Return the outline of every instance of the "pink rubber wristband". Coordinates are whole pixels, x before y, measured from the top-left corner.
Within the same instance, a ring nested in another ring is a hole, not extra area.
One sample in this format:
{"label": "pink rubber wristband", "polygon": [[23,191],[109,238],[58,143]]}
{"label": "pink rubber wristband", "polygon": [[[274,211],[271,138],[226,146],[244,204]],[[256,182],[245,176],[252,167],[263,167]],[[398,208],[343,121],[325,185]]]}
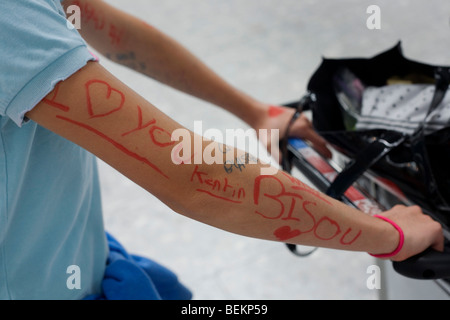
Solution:
{"label": "pink rubber wristband", "polygon": [[391,224],[399,233],[400,238],[399,243],[397,247],[392,253],[386,254],[369,254],[372,256],[378,258],[388,258],[392,257],[396,255],[400,252],[403,247],[404,243],[404,235],[403,231],[396,223],[389,219],[383,216],[378,215],[374,215],[374,217],[381,219]]}

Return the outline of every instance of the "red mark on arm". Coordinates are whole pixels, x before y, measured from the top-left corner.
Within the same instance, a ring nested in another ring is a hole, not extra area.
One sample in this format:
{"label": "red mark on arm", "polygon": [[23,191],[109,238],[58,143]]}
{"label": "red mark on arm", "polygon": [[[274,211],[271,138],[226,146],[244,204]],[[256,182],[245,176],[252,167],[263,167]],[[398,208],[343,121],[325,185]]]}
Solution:
{"label": "red mark on arm", "polygon": [[197,178],[200,183],[203,183],[203,177],[207,176],[207,173],[202,172],[198,170],[200,166],[196,165],[193,173],[190,180],[192,183],[194,180],[194,178]]}
{"label": "red mark on arm", "polygon": [[[299,229],[294,229],[289,226],[285,226],[276,230],[275,230],[274,234],[279,241],[284,241],[300,236],[300,235],[314,231],[313,233],[316,238],[323,241],[329,241],[334,239],[342,233],[340,225],[334,220],[327,217],[324,217],[316,223],[314,221],[314,225],[312,229],[307,231],[303,231]],[[345,246],[348,246],[352,244],[361,236],[362,232],[361,230],[350,240],[344,239],[352,232],[352,228],[348,228],[346,232],[340,237],[339,243]]]}
{"label": "red mark on arm", "polygon": [[269,117],[274,118],[279,116],[285,112],[285,110],[281,107],[279,106],[275,106],[271,105],[268,111]]}
{"label": "red mark on arm", "polygon": [[149,133],[152,140],[154,144],[160,147],[167,147],[175,144],[177,142],[171,140],[171,134],[165,130],[159,127],[155,126],[150,129]]}
{"label": "red mark on arm", "polygon": [[145,128],[156,123],[156,121],[157,120],[153,119],[144,124],[143,123],[143,119],[142,110],[140,106],[139,105],[137,106],[138,110],[138,127],[130,131],[123,133],[122,136],[126,136],[127,135]]}
{"label": "red mark on arm", "polygon": [[283,171],[281,171],[282,174],[290,180],[290,181],[294,184],[290,187],[295,190],[302,191],[306,192],[329,205],[332,205],[330,201],[323,196],[319,191],[313,189],[296,178],[289,175]]}
{"label": "red mark on arm", "polygon": [[201,172],[198,165],[196,165],[189,181],[201,184],[203,188],[197,188],[196,191],[199,192],[204,193],[217,199],[223,200],[229,202],[241,204],[246,195],[244,188],[239,188],[239,185],[236,186],[231,184],[230,183],[227,178],[221,180],[215,179],[211,179],[207,172]]}
{"label": "red mark on arm", "polygon": [[[327,217],[324,217],[318,222],[314,230],[314,233],[317,238],[323,240],[330,240],[336,237],[341,231],[341,229],[337,222]],[[323,229],[320,229],[321,225]],[[335,230],[334,232],[331,230]]]}
{"label": "red mark on arm", "polygon": [[350,227],[345,234],[341,237],[340,242],[343,245],[350,245],[354,243],[359,237],[361,234],[362,232],[361,229],[353,239],[349,241],[345,241],[345,238],[352,230]]}
{"label": "red mark on arm", "polygon": [[113,46],[120,47],[122,43],[123,33],[124,35],[124,30],[119,28],[113,24],[110,24],[109,32],[109,36],[111,41],[111,43]]}
{"label": "red mark on arm", "polygon": [[48,98],[44,98],[42,101],[51,106],[61,110],[65,112],[67,112],[71,109],[67,106],[62,104],[55,101],[58,94],[60,83],[58,83],[55,87],[53,91],[53,95],[50,99]]}
{"label": "red mark on arm", "polygon": [[215,198],[230,202],[239,204],[243,202],[242,201],[238,201],[230,199],[214,194],[211,192],[201,189],[197,189],[196,191],[204,193]]}
{"label": "red mark on arm", "polygon": [[286,241],[290,239],[294,238],[302,234],[300,230],[292,229],[291,227],[287,226],[283,226],[275,231],[274,234],[280,241]]}
{"label": "red mark on arm", "polygon": [[[353,229],[349,228],[344,234],[341,225],[336,221],[324,215],[318,222],[311,209],[317,206],[317,203],[305,200],[297,191],[304,191],[312,195],[325,204],[332,206],[332,203],[325,198],[318,192],[311,189],[293,177],[286,175],[291,183],[286,183],[275,176],[260,176],[255,179],[254,190],[254,202],[257,207],[255,213],[266,219],[286,221],[291,221],[291,224],[276,229],[273,234],[279,241],[285,241],[311,232],[315,238],[324,241],[331,241],[340,235],[340,244],[345,245],[351,245],[360,237],[362,231],[357,232],[355,236],[351,239],[347,239]],[[302,210],[297,207],[301,204]]]}
{"label": "red mark on arm", "polygon": [[[291,206],[288,215],[287,219],[293,219],[292,214],[297,200],[303,200],[303,198],[300,194],[286,191],[286,187],[285,186],[280,179],[274,176],[259,176],[255,179],[254,190],[254,204],[262,208],[254,212],[268,219],[279,219],[283,217],[286,213],[285,207],[283,199],[291,202]],[[260,205],[261,199],[269,199],[276,202],[278,205],[278,209],[274,209],[274,205],[268,206],[264,206]],[[264,186],[263,181],[267,181],[269,180],[273,180],[272,184]],[[273,184],[277,182],[278,188]],[[263,188],[266,192],[260,192]]]}
{"label": "red mark on arm", "polygon": [[142,109],[138,104],[137,108],[138,112],[138,126],[135,128],[122,134],[123,137],[130,134],[141,130],[151,126],[150,130],[148,132],[152,141],[156,146],[164,148],[170,146],[174,145],[177,141],[172,141],[172,137],[170,133],[164,129],[160,127],[155,125],[157,120],[152,119],[143,124],[143,118]]}
{"label": "red mark on arm", "polygon": [[81,16],[84,22],[88,23],[92,21],[95,29],[98,30],[103,30],[105,25],[105,20],[104,16],[102,12],[97,12],[97,10],[88,3],[82,3],[78,0],[73,3],[73,4],[79,7],[81,11]]}
{"label": "red mark on arm", "polygon": [[[107,116],[119,110],[123,107],[125,102],[125,98],[124,94],[120,91],[113,88],[106,82],[101,80],[91,80],[86,83],[87,99],[87,106],[89,115],[93,118],[102,117]],[[92,94],[92,90],[97,89],[100,93],[95,95]]]}
{"label": "red mark on arm", "polygon": [[[93,79],[85,83],[87,102],[87,115],[91,118],[101,118],[106,117],[122,109],[125,103],[125,95],[121,91],[114,88],[105,81]],[[106,141],[125,154],[147,165],[166,178],[169,177],[161,171],[161,169],[144,156],[132,151],[118,141],[101,131],[86,123],[74,120],[69,117],[57,116],[57,118],[65,121],[89,131]],[[138,128],[141,129],[157,122],[154,119],[144,125],[142,119],[142,110],[138,105]],[[52,99],[48,99],[52,104],[58,90],[55,90],[55,95]],[[63,110],[68,111],[70,110],[64,108]]]}
{"label": "red mark on arm", "polygon": [[146,158],[130,150],[105,134],[90,126],[84,123],[79,122],[66,117],[60,116],[55,116],[60,119],[68,122],[85,129],[93,133],[111,144],[119,150],[129,156],[147,165],[166,178],[169,179],[169,177],[160,170],[156,165],[151,162]]}

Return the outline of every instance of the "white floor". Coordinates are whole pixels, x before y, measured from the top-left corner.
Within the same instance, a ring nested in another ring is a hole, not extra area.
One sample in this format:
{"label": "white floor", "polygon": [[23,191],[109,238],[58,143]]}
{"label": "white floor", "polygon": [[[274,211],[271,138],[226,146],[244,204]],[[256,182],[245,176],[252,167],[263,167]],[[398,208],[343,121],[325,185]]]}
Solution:
{"label": "white floor", "polygon": [[[446,0],[410,1],[376,1],[381,10],[381,30],[369,30],[365,24],[370,15],[365,12],[372,1],[298,0],[137,0],[130,1],[106,0],[111,3],[137,16],[171,35],[186,46],[228,81],[253,96],[271,103],[280,103],[298,100],[305,91],[309,78],[320,63],[321,57],[370,56],[393,46],[401,39],[407,57],[435,64],[450,64],[450,3]],[[106,226],[130,251],[150,257],[174,270],[185,284],[193,290],[195,299],[377,299],[380,291],[367,289],[368,267],[375,263],[369,255],[320,249],[308,258],[295,258],[283,245],[241,237],[211,228],[177,215],[153,197],[104,164],[100,163]],[[187,127],[192,129],[195,120],[202,120],[204,127],[223,129],[230,128],[247,128],[240,120],[213,106],[165,87],[151,80],[103,59],[103,64],[119,78],[167,114]]]}

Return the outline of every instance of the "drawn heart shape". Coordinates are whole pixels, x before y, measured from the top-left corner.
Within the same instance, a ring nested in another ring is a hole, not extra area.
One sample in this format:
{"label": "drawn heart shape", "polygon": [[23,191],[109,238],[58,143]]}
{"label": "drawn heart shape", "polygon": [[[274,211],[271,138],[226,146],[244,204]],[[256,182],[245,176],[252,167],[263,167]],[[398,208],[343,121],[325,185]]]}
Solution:
{"label": "drawn heart shape", "polygon": [[107,83],[103,81],[99,80],[92,80],[86,83],[87,97],[88,108],[88,112],[91,118],[103,117],[111,114],[121,109],[125,102],[125,97],[123,93],[118,90],[113,88]]}
{"label": "drawn heart shape", "polygon": [[278,229],[274,232],[274,235],[281,241],[285,241],[291,239],[300,235],[301,233],[301,231],[296,229],[292,229],[292,228],[288,226],[285,226]]}

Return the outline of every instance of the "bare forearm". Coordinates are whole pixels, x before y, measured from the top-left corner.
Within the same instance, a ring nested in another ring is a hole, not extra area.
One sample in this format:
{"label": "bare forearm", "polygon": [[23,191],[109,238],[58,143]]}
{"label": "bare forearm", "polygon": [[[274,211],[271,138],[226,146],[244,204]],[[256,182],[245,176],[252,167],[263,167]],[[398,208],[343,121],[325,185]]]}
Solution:
{"label": "bare forearm", "polygon": [[[130,29],[129,47],[123,51],[129,52],[129,58],[139,61],[144,68],[139,71],[156,80],[188,94],[209,102],[225,109],[251,124],[257,112],[261,113],[263,106],[252,98],[230,85],[184,47],[172,38],[156,29],[136,20]],[[120,51],[111,57],[118,62],[128,63],[120,60]]]}
{"label": "bare forearm", "polygon": [[345,205],[320,193],[281,170],[273,175],[262,175],[260,170],[266,166],[259,164],[242,165],[229,174],[228,166],[192,165],[185,169],[190,171],[187,187],[191,188],[189,195],[191,201],[188,207],[193,216],[198,216],[198,220],[229,231],[247,236],[289,243],[375,253],[393,252],[397,244],[398,235],[382,222]]}
{"label": "bare forearm", "polygon": [[103,55],[116,62],[131,68],[171,87],[221,107],[239,117],[250,125],[255,127],[258,116],[268,111],[268,106],[259,102],[232,86],[208,67],[178,42],[166,34],[136,18],[112,7],[101,1],[73,0],[66,0],[65,5],[76,4],[82,9],[83,25],[80,31],[84,38]]}
{"label": "bare forearm", "polygon": [[[116,79],[97,64],[91,63],[85,69],[58,86],[40,105],[27,115],[33,120],[87,149],[111,165],[176,211],[191,218],[218,228],[239,234],[263,239],[341,249],[367,251],[374,253],[382,253],[394,250],[396,233],[385,223],[356,211],[313,190],[298,180],[281,171],[271,175],[261,174],[266,165],[250,159],[242,152],[202,139],[167,117]],[[187,148],[182,150],[172,138],[176,130],[184,130],[188,139]],[[223,160],[209,164],[205,160],[208,155],[214,156],[221,155]],[[200,152],[204,161],[195,161]],[[195,148],[196,140],[200,138],[200,148]],[[233,161],[226,162],[231,152]],[[234,166],[235,170],[230,170],[230,166]],[[193,152],[188,152],[189,146]]]}

